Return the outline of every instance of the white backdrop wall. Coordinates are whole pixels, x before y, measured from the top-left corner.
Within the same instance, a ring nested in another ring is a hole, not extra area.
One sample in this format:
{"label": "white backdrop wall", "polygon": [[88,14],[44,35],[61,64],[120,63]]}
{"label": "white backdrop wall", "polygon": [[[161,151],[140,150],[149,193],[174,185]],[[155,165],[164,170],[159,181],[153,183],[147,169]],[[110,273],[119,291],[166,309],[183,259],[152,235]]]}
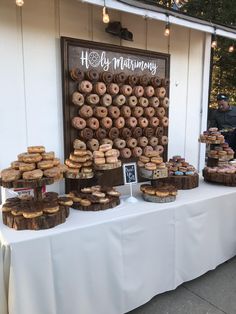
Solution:
{"label": "white backdrop wall", "polygon": [[[171,84],[170,93],[170,118],[168,155],[180,154],[197,167],[199,156],[199,149],[198,138],[200,130],[202,99],[202,86],[205,34],[198,31],[171,25],[171,36],[167,38],[163,36],[164,23],[152,20],[147,20],[138,16],[109,10],[111,20],[118,20],[134,34],[134,42],[123,41],[104,32],[105,26],[101,20],[102,8],[79,2],[75,0],[26,0],[22,9],[16,7],[15,1],[0,0],[0,87],[0,169],[7,167],[16,157],[19,152],[23,152],[28,145],[45,145],[48,150],[54,150],[57,156],[63,159],[63,130],[61,76],[60,47],[59,36],[65,36],[115,44],[167,53],[171,54],[170,73]],[[55,187],[63,191],[63,185]]]}

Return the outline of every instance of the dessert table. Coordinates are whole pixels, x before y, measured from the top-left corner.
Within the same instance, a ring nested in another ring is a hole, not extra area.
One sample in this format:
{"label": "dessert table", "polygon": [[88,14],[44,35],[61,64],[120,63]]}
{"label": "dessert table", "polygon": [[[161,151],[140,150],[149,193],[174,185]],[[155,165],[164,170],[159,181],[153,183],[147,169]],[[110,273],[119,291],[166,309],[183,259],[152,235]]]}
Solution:
{"label": "dessert table", "polygon": [[[119,314],[127,312],[143,304],[159,293],[174,289],[183,282],[196,278],[232,257],[236,254],[236,188],[207,184],[201,178],[199,187],[192,190],[179,191],[176,202],[162,204],[143,202],[138,185],[133,188],[133,194],[138,199],[136,203],[128,203],[123,195],[120,206],[99,212],[82,212],[71,209],[70,215],[65,223],[52,229],[37,231],[15,231],[0,223],[0,313],[5,314],[66,314],[70,313],[93,314]],[[120,188],[124,194],[129,192],[127,186]]]}

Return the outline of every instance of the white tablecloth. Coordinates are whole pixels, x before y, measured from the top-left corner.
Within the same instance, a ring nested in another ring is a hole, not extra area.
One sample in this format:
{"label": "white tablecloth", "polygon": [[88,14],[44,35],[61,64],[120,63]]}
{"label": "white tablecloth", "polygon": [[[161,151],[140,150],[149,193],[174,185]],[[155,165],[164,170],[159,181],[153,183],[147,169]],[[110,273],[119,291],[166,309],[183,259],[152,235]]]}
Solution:
{"label": "white tablecloth", "polygon": [[145,303],[157,294],[174,289],[183,282],[197,277],[232,257],[236,254],[236,188],[212,185],[200,181],[200,187],[189,191],[179,191],[176,202],[165,204],[144,203],[136,187],[134,194],[138,198],[138,203],[128,203],[123,199],[120,205],[114,209],[98,212],[83,212],[72,210],[69,217],[65,223],[52,229],[39,231],[14,231],[0,223],[0,241],[1,245],[0,262],[0,313],[21,314],[107,314],[119,314],[124,313]]}

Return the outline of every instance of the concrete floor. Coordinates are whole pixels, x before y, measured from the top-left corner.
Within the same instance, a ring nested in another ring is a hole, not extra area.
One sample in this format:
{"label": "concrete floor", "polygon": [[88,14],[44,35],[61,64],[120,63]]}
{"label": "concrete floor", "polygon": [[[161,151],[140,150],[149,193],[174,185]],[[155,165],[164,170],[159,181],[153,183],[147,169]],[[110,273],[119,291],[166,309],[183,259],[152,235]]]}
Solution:
{"label": "concrete floor", "polygon": [[144,305],[128,313],[129,314],[236,314],[236,256],[234,258],[219,266],[214,270],[194,280],[183,284],[173,291],[164,293],[155,297],[150,301]]}

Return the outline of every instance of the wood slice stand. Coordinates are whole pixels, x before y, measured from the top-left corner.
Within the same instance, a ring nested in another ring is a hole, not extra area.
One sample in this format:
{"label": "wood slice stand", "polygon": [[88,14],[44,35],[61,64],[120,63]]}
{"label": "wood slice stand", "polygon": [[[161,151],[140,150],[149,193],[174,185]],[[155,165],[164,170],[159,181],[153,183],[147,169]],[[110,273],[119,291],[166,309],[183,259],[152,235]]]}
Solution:
{"label": "wood slice stand", "polygon": [[118,162],[114,163],[109,163],[111,164],[105,163],[107,164],[97,165],[95,163],[95,170],[112,170],[118,168],[122,167],[121,166],[121,161],[119,160]]}
{"label": "wood slice stand", "polygon": [[90,179],[94,177],[94,173],[93,172],[91,173],[80,173],[76,175],[72,173],[69,173],[65,172],[64,177],[68,179]]}
{"label": "wood slice stand", "polygon": [[89,206],[81,206],[81,204],[75,202],[72,206],[72,208],[83,211],[94,211],[105,210],[111,208],[113,208],[119,205],[120,204],[120,200],[119,197],[110,197],[110,202],[105,204],[101,204],[97,203],[92,204]]}
{"label": "wood slice stand", "polygon": [[168,170],[167,168],[163,169],[159,169],[151,171],[144,168],[140,168],[139,166],[138,171],[140,176],[149,180],[155,180],[164,178],[168,177]]}
{"label": "wood slice stand", "polygon": [[199,186],[199,176],[196,172],[196,174],[189,176],[184,175],[182,176],[169,176],[169,177],[158,180],[158,181],[152,180],[151,183],[153,187],[158,187],[158,186],[159,180],[161,183],[165,183],[173,185],[179,190],[184,190],[191,189],[195,188]]}
{"label": "wood slice stand", "polygon": [[205,181],[207,182],[221,184],[227,186],[235,187],[236,185],[236,174],[217,173],[210,173],[203,169],[203,176]]}
{"label": "wood slice stand", "polygon": [[176,196],[172,196],[170,195],[166,197],[159,197],[154,195],[150,195],[143,193],[142,195],[144,200],[148,202],[161,203],[165,203],[172,202],[176,200]]}

